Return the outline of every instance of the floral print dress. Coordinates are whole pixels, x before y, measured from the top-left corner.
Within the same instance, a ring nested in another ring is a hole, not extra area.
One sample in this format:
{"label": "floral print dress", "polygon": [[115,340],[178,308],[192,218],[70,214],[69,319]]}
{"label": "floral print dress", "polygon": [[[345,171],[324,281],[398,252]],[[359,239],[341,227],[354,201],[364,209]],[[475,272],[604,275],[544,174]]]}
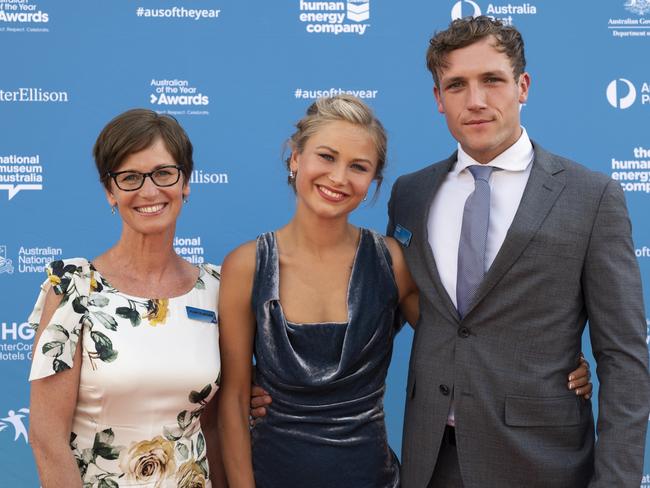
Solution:
{"label": "floral print dress", "polygon": [[74,414],[70,444],[86,488],[145,487],[165,488],[169,487],[198,488],[210,487],[205,438],[198,417],[219,386],[220,368],[216,315],[220,273],[216,267],[206,264],[199,267],[199,276],[193,289],[184,295],[167,299],[147,299],[127,295],[114,288],[86,259],[77,258],[52,262],[29,322],[37,329],[49,287],[62,297],[61,303],[35,346],[30,382],[72,368],[76,347],[82,347],[82,360],[77,404]]}

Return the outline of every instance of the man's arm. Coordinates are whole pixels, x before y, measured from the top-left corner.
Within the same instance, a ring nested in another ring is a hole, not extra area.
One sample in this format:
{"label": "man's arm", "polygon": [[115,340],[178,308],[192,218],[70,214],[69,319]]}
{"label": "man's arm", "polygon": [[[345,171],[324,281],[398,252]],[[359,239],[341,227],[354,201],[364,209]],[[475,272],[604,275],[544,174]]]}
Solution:
{"label": "man's arm", "polygon": [[590,488],[638,487],[641,479],[650,401],[650,384],[648,370],[648,351],[646,341],[646,326],[640,275],[631,236],[631,228],[622,188],[614,181],[610,181],[603,193],[592,231],[582,278],[584,298],[588,316],[592,348],[597,365],[596,373],[600,382],[599,411],[597,426],[598,439],[595,451],[594,475],[590,483]]}

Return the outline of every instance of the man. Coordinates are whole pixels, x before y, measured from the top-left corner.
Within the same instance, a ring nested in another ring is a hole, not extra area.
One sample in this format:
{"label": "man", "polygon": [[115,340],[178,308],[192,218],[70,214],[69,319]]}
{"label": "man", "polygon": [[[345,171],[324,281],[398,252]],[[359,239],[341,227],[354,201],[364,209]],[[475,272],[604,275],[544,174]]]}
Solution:
{"label": "man", "polygon": [[[415,329],[409,370],[402,454],[402,488],[474,487],[639,487],[641,477],[649,401],[648,358],[644,312],[640,280],[623,193],[617,182],[549,152],[530,140],[520,124],[519,107],[527,99],[531,78],[525,71],[524,44],[518,31],[485,17],[458,20],[432,38],[426,58],[435,83],[436,103],[459,147],[450,158],[396,180],[390,201],[388,233],[402,243],[409,268],[420,290],[420,319]],[[575,366],[587,320],[600,383],[597,443],[595,442],[591,403],[566,390],[564,376]]]}

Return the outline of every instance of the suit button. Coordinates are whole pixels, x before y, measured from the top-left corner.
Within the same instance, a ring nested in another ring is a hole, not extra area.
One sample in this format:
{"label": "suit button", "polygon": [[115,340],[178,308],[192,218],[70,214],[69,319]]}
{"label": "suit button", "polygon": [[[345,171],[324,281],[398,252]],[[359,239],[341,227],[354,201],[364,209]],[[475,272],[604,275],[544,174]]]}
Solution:
{"label": "suit button", "polygon": [[443,384],[439,385],[439,387],[440,392],[444,395],[447,396],[450,394],[450,389],[447,385]]}
{"label": "suit button", "polygon": [[471,332],[469,328],[465,327],[462,327],[458,329],[458,336],[462,338],[468,338],[471,334]]}

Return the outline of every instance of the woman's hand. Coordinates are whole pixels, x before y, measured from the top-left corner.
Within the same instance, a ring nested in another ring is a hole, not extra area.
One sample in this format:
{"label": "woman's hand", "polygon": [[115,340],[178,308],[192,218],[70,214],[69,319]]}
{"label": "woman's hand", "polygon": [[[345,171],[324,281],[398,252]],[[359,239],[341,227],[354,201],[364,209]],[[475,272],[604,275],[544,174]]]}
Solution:
{"label": "woman's hand", "polygon": [[592,394],[593,386],[589,379],[591,377],[589,364],[581,352],[579,359],[580,363],[577,369],[571,372],[568,376],[568,389],[575,391],[576,395],[581,396],[586,400],[590,399]]}

